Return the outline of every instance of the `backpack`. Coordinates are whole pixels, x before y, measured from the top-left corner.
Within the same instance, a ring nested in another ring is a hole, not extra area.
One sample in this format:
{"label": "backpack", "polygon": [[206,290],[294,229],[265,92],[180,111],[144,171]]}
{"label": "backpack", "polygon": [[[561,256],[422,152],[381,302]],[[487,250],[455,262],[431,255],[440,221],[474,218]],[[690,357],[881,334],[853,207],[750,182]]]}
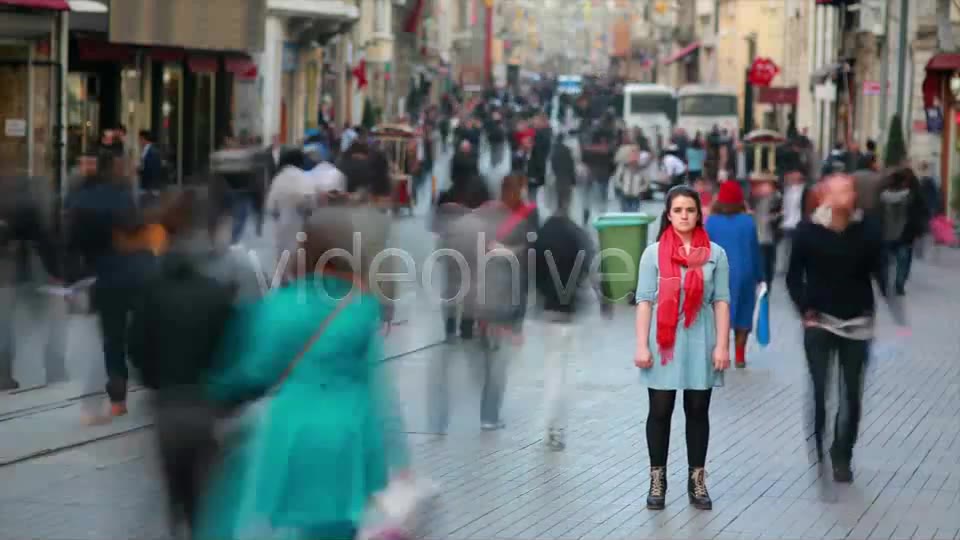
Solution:
{"label": "backpack", "polygon": [[[513,320],[523,299],[519,281],[523,274],[514,271],[520,268],[522,255],[510,252],[496,245],[497,228],[509,215],[500,205],[488,205],[479,209],[446,216],[446,221],[441,227],[439,247],[459,253],[459,263],[447,257],[446,267],[448,272],[444,300],[462,305],[465,318],[497,323],[505,323]],[[460,273],[466,269],[466,277]]]}

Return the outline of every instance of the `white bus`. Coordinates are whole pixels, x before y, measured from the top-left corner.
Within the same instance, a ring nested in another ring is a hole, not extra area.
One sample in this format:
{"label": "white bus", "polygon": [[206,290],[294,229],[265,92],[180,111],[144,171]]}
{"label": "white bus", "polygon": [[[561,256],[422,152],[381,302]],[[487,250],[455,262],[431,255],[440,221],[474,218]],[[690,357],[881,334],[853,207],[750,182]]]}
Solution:
{"label": "white bus", "polygon": [[[669,140],[677,115],[676,91],[670,87],[656,84],[632,83],[624,86],[623,120],[627,128],[641,128],[651,145],[655,145],[658,133],[662,135],[662,140]],[[658,153],[661,148],[654,148]]]}
{"label": "white bus", "polygon": [[689,85],[679,89],[677,103],[677,126],[684,129],[691,138],[698,132],[706,136],[710,133],[715,126],[727,131],[732,138],[739,138],[739,118],[738,95],[734,89],[727,87],[708,85]]}

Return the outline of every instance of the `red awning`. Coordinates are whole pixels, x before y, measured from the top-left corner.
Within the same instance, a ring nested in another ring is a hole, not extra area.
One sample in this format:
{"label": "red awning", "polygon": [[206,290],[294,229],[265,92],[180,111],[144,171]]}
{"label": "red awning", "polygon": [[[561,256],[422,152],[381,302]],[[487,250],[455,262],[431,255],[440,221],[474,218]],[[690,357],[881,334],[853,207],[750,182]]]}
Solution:
{"label": "red awning", "polygon": [[687,56],[697,50],[701,46],[701,42],[696,41],[674,52],[661,61],[661,64],[666,65],[670,64]]}
{"label": "red awning", "polygon": [[949,79],[951,72],[960,71],[960,53],[939,53],[932,57],[926,66],[926,75],[922,87],[923,100],[925,108],[930,108],[934,106],[937,100],[941,98],[941,94],[944,82]]}
{"label": "red awning", "polygon": [[927,64],[925,69],[928,71],[960,71],[960,53],[941,53],[933,56]]}
{"label": "red awning", "polygon": [[70,10],[67,0],[0,0],[0,6],[10,6],[39,9],[66,11]]}
{"label": "red awning", "polygon": [[225,70],[242,79],[255,79],[258,75],[258,66],[249,57],[241,56],[229,56],[224,58],[225,64]]}
{"label": "red awning", "polygon": [[214,56],[203,56],[197,55],[188,57],[188,66],[191,72],[196,73],[216,73],[218,70],[218,59]]}
{"label": "red awning", "polygon": [[147,54],[153,61],[174,63],[182,61],[186,57],[186,53],[183,49],[161,48],[149,48]]}
{"label": "red awning", "polygon": [[109,62],[125,64],[133,63],[135,59],[135,53],[134,49],[128,46],[120,44],[115,44],[104,41],[93,39],[81,38],[77,40],[77,48],[80,60],[84,61],[99,62]]}

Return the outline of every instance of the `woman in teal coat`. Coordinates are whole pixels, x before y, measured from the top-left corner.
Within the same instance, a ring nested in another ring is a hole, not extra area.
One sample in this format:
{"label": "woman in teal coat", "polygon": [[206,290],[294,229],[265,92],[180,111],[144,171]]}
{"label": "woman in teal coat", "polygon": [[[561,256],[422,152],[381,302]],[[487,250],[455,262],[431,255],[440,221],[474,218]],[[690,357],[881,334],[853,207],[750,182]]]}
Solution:
{"label": "woman in teal coat", "polygon": [[[386,375],[379,332],[381,304],[376,297],[360,288],[359,281],[329,265],[316,274],[302,277],[288,286],[270,293],[238,322],[227,342],[231,344],[223,357],[230,363],[211,384],[211,396],[219,403],[237,403],[265,393],[284,380],[245,429],[241,440],[229,448],[207,491],[194,536],[198,540],[282,539],[299,540],[352,540],[371,496],[385,488],[392,474],[405,471],[408,461],[397,410]],[[321,245],[321,234],[311,234],[307,260],[315,262],[332,244]],[[302,357],[284,379],[285,371],[302,352]],[[329,317],[329,321],[316,341],[311,340]]]}

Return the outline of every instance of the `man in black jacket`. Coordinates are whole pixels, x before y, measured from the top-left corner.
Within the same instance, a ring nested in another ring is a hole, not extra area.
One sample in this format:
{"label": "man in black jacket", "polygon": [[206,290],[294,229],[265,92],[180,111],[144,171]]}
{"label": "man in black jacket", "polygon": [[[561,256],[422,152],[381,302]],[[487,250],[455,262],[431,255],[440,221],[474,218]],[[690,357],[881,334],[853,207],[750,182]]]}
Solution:
{"label": "man in black jacket", "polygon": [[576,160],[573,153],[567,142],[567,135],[561,134],[556,137],[551,153],[550,162],[554,178],[553,190],[554,190],[555,208],[569,209],[572,201],[572,195],[577,179]]}
{"label": "man in black jacket", "polygon": [[[854,179],[847,175],[832,175],[823,180],[818,188],[816,208],[810,217],[799,224],[794,232],[786,284],[791,299],[802,322],[804,337],[804,347],[813,388],[814,434],[815,454],[820,465],[825,463],[826,394],[834,363],[838,365],[843,384],[844,415],[838,415],[830,456],[834,480],[841,483],[853,482],[853,453],[858,434],[862,408],[863,374],[869,358],[874,332],[876,312],[874,282],[883,294],[887,291],[883,242],[876,229],[856,206],[857,196]],[[886,296],[895,320],[901,325],[907,323],[899,300]]]}
{"label": "man in black jacket", "polygon": [[232,315],[236,286],[232,283],[223,283],[199,273],[192,256],[182,252],[166,255],[160,275],[146,284],[133,312],[129,340],[130,363],[139,370],[144,386],[154,390],[157,437],[168,493],[169,513],[172,527],[192,526],[205,473],[217,451],[214,429],[216,415],[204,398],[202,388],[213,367],[223,334]]}
{"label": "man in black jacket", "polygon": [[534,125],[536,131],[532,148],[529,156],[527,174],[529,180],[528,189],[528,197],[530,201],[536,203],[539,190],[545,183],[547,171],[547,162],[552,145],[553,133],[546,116],[542,113],[535,118]]}

